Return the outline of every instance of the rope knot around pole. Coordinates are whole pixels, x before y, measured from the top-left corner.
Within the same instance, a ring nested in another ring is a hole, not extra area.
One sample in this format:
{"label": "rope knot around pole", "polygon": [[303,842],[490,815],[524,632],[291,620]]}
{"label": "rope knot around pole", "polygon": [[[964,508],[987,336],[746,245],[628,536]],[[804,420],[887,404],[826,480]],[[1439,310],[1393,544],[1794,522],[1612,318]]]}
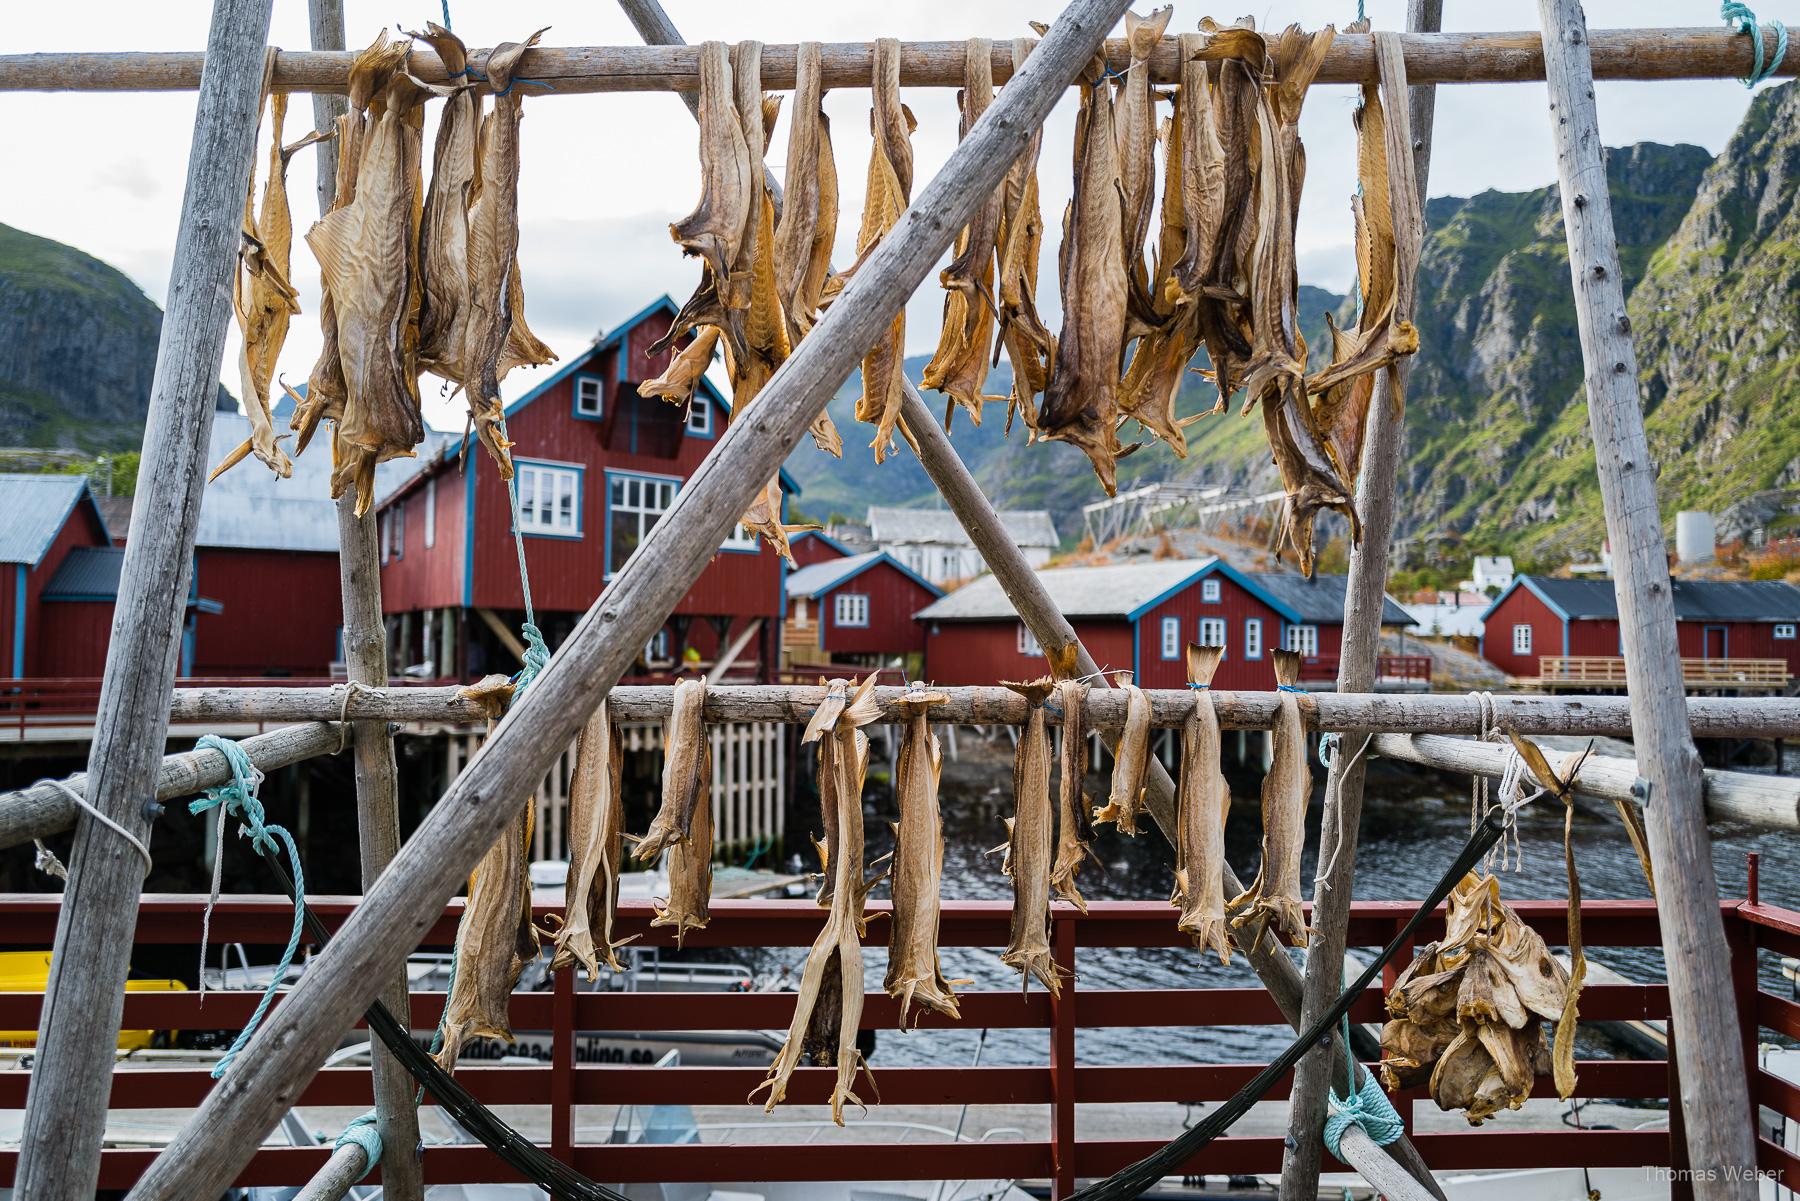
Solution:
{"label": "rope knot around pole", "polygon": [[377,1125],[378,1115],[376,1110],[371,1109],[352,1120],[335,1140],[334,1147],[339,1150],[348,1145],[360,1146],[365,1155],[365,1168],[358,1180],[364,1179],[378,1165],[383,1153],[383,1141]]}
{"label": "rope knot around pole", "polygon": [[1328,1111],[1322,1133],[1324,1144],[1334,1157],[1343,1160],[1340,1149],[1342,1137],[1352,1125],[1359,1127],[1378,1145],[1385,1146],[1397,1141],[1404,1133],[1404,1124],[1373,1074],[1365,1072],[1362,1086],[1343,1098],[1333,1089],[1328,1098]]}
{"label": "rope knot around pole", "polygon": [[513,702],[517,700],[549,662],[550,652],[540,630],[534,623],[527,621],[520,627],[526,646],[523,656],[523,666],[514,678]]}
{"label": "rope knot around pole", "polygon": [[1738,0],[1722,0],[1720,14],[1722,20],[1730,25],[1735,25],[1738,31],[1751,37],[1755,56],[1751,72],[1739,80],[1748,88],[1753,88],[1775,74],[1785,60],[1788,47],[1788,29],[1782,21],[1772,20],[1769,24],[1776,36],[1773,55],[1766,55],[1762,28],[1749,5]]}

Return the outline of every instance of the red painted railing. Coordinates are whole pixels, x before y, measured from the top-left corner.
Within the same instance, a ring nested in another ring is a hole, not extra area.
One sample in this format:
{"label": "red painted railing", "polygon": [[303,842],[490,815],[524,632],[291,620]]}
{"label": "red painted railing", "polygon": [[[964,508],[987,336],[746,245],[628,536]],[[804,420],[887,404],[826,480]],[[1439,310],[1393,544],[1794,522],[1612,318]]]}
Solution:
{"label": "red painted railing", "polygon": [[[463,1066],[457,1076],[489,1104],[551,1105],[551,1150],[594,1179],[610,1182],[1047,1178],[1061,1197],[1080,1179],[1106,1175],[1153,1150],[1155,1141],[1079,1139],[1076,1104],[1225,1100],[1259,1069],[1257,1063],[1158,1064],[1154,1040],[1145,1045],[1146,1062],[1122,1066],[1077,1063],[1075,1030],[1282,1024],[1270,996],[1256,986],[1126,990],[1088,987],[1079,975],[1056,1001],[1040,990],[961,993],[964,1027],[1048,1028],[1048,1062],[1024,1066],[876,1067],[881,1101],[890,1104],[1024,1103],[1051,1108],[1049,1140],[937,1143],[921,1156],[918,1143],[740,1144],[576,1144],[573,1105],[633,1104],[742,1105],[763,1068],[577,1065],[576,1030],[784,1029],[792,1015],[791,993],[645,993],[576,991],[573,973],[564,971],[550,992],[515,995],[510,1012],[515,1028],[554,1031],[549,1066]],[[1682,1167],[1684,1150],[1662,1130],[1415,1132],[1413,1141],[1433,1169],[1450,1170],[1532,1166]],[[1745,1021],[1741,1053],[1758,1102],[1800,1120],[1800,1090],[1757,1066],[1758,1028],[1800,1040],[1800,1002],[1758,989],[1757,952],[1800,957],[1800,913],[1757,904],[1752,900],[1721,904],[1733,952],[1732,986]],[[1084,915],[1059,902],[1054,911],[1053,946],[1058,963],[1079,974],[1082,947],[1187,947],[1167,904],[1099,901]],[[696,947],[809,946],[825,916],[812,902],[720,901],[707,928],[686,937]],[[202,1012],[194,993],[127,993],[122,1024],[129,1029],[221,1028],[246,1021],[257,995],[213,992]],[[204,1069],[115,1072],[112,1108],[168,1110],[196,1105],[214,1084]],[[1678,1097],[1668,1061],[1581,1061],[1577,1096],[1612,1098]],[[1653,903],[1595,900],[1583,905],[1583,933],[1588,947],[1655,945],[1660,938]],[[285,899],[232,897],[221,900],[212,920],[213,940],[277,943],[291,922]],[[1588,985],[1580,1001],[1583,1021],[1657,1021],[1669,1017],[1668,990],[1659,984]],[[1277,1137],[1225,1136],[1181,1169],[1192,1175],[1278,1172],[1283,1148]],[[193,945],[199,939],[202,897],[146,896],[136,930],[137,943]],[[1008,905],[1001,902],[946,902],[942,922],[943,945],[1000,947],[1008,940]],[[0,928],[9,947],[49,947],[58,915],[58,896],[0,896]],[[507,1181],[516,1177],[484,1147],[427,1147],[424,1172],[432,1183]],[[299,1184],[325,1161],[329,1148],[260,1149],[237,1180],[240,1185]],[[372,1099],[367,1068],[333,1067],[318,1072],[296,1101],[302,1105],[364,1106]],[[1391,938],[1412,911],[1404,901],[1354,904],[1348,944],[1373,947]],[[127,1188],[155,1152],[108,1149],[102,1156],[101,1188]],[[0,1029],[35,1029],[43,998],[35,993],[0,993]],[[1522,901],[1513,906],[1554,945],[1563,938],[1565,915],[1559,902]],[[831,1069],[797,1071],[789,1094],[793,1105],[817,1106],[828,1097]],[[1759,1135],[1759,1167],[1800,1185],[1800,1158]],[[626,904],[618,933],[667,946],[668,931],[650,928],[647,905]],[[864,1028],[893,1028],[897,1005],[883,994],[869,994],[863,1016]],[[412,995],[413,1027],[433,1026],[444,1002],[440,993]],[[0,1073],[0,1109],[24,1106],[26,1073]],[[334,930],[355,905],[355,898],[318,898],[313,906]],[[1372,988],[1350,1014],[1357,1023],[1383,1020],[1381,991]],[[449,946],[458,913],[454,904],[424,939],[427,946]],[[18,1153],[0,1150],[0,1188],[11,1183]],[[1409,1129],[1423,1088],[1396,1098]],[[1442,912],[1418,932],[1420,943],[1442,935]],[[874,920],[871,941],[886,939],[887,922]],[[1549,1079],[1539,1078],[1533,1095],[1554,1095]],[[1196,985],[1210,973],[1195,953]],[[1384,972],[1389,985],[1404,964],[1395,962]],[[949,1024],[927,1012],[923,1026]]]}
{"label": "red painted railing", "polygon": [[[1383,654],[1378,656],[1376,678],[1383,681],[1416,681],[1429,684],[1431,678],[1432,658],[1428,655]],[[1299,680],[1306,682],[1335,681],[1338,675],[1340,662],[1337,656],[1312,656],[1302,660]]]}

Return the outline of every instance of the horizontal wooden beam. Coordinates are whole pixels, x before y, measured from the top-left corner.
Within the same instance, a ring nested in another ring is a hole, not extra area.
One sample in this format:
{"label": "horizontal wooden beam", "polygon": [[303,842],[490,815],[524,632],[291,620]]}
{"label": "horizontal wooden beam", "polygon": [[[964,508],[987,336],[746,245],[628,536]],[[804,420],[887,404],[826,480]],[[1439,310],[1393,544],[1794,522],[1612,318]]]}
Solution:
{"label": "horizontal wooden beam", "polygon": [[[528,50],[518,74],[550,85],[530,90],[534,97],[608,92],[695,91],[698,85],[698,46],[587,46]],[[1595,78],[1649,80],[1743,77],[1751,71],[1755,53],[1748,36],[1716,27],[1600,30],[1590,35]],[[180,91],[197,89],[204,54],[198,50],[167,52],[84,52],[0,55],[0,91]],[[1535,31],[1400,34],[1411,84],[1525,82],[1545,79],[1541,35]],[[354,52],[282,51],[275,70],[274,88],[291,92],[344,92]],[[906,42],[901,57],[901,82],[906,87],[961,87],[966,43],[959,41]],[[1319,83],[1358,83],[1376,79],[1373,35],[1338,33],[1316,78]],[[838,89],[867,87],[872,75],[873,42],[823,44],[824,86]],[[793,88],[797,46],[771,43],[762,50],[762,82],[767,89]],[[1167,37],[1151,61],[1153,79],[1166,84],[1177,80],[1176,40]],[[418,49],[412,59],[414,73],[434,83],[448,78],[441,63],[430,50]],[[995,37],[992,68],[997,85],[1012,76],[1011,37]],[[1125,41],[1114,38],[1106,43],[1109,66],[1121,72],[1130,64]],[[1794,40],[1775,75],[1800,74],[1800,39]],[[486,50],[472,51],[472,64],[485,63]],[[1773,52],[1774,31],[1764,30],[1765,46]]]}
{"label": "horizontal wooden beam", "polygon": [[[1764,829],[1800,830],[1800,779],[1704,768],[1701,792],[1707,820],[1739,822]],[[1370,754],[1440,769],[1499,778],[1505,770],[1510,748],[1504,744],[1436,735],[1379,734],[1371,739]],[[1634,789],[1639,783],[1638,765],[1631,759],[1591,754],[1582,761],[1574,782],[1577,792],[1604,800],[1644,803]],[[1551,769],[1563,775],[1576,756],[1550,754]]]}
{"label": "horizontal wooden beam", "polygon": [[343,684],[329,687],[183,687],[172,691],[171,722],[206,722],[251,721],[270,722],[383,720],[393,722],[429,722],[472,723],[499,715],[494,702],[477,699],[461,686],[421,687],[379,687],[360,684],[347,691]]}

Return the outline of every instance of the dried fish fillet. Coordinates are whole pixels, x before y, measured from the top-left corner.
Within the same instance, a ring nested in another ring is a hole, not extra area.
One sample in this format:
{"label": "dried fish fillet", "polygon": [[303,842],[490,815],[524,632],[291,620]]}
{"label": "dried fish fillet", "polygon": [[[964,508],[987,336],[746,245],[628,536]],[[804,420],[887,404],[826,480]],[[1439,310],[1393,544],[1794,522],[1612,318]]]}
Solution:
{"label": "dried fish fillet", "polygon": [[1312,781],[1307,763],[1306,730],[1294,688],[1302,658],[1297,652],[1278,650],[1271,653],[1278,686],[1276,719],[1271,731],[1272,747],[1271,765],[1262,785],[1262,862],[1252,886],[1230,902],[1233,929],[1250,928],[1250,937],[1240,942],[1255,946],[1270,926],[1292,946],[1306,946],[1308,933],[1302,908],[1300,874],[1305,835],[1305,816]]}
{"label": "dried fish fillet", "polygon": [[[419,255],[423,283],[418,354],[420,367],[458,384],[462,381],[469,300],[469,203],[477,171],[477,144],[481,115],[480,100],[473,86],[456,88],[446,98],[436,137],[431,180],[425,194],[419,241]],[[430,45],[453,81],[467,76],[467,49],[461,39],[444,27],[428,21],[425,32],[409,35]]]}
{"label": "dried fish fillet", "polygon": [[1111,822],[1122,835],[1136,836],[1137,820],[1142,811],[1150,747],[1152,709],[1147,694],[1133,684],[1132,672],[1118,672],[1114,678],[1115,686],[1126,692],[1127,712],[1124,726],[1114,749],[1114,762],[1108,805],[1093,811],[1092,820],[1095,825]]}
{"label": "dried fish fillet", "polygon": [[1223,654],[1223,647],[1188,645],[1186,655],[1188,680],[1195,704],[1184,726],[1181,769],[1177,805],[1176,887],[1174,900],[1181,910],[1177,928],[1191,935],[1197,949],[1217,951],[1222,963],[1230,963],[1230,945],[1224,900],[1225,826],[1230,805],[1229,790],[1221,769],[1221,732],[1210,685]]}
{"label": "dried fish fillet", "polygon": [[712,869],[711,756],[704,720],[706,685],[692,678],[679,681],[674,689],[670,716],[664,727],[665,753],[660,807],[646,835],[638,842],[633,854],[641,860],[650,860],[668,849],[669,898],[657,908],[652,926],[675,925],[678,945],[687,930],[703,928],[708,924]]}
{"label": "dried fish fillet", "polygon": [[604,699],[579,736],[569,799],[569,863],[565,894],[567,899],[563,924],[557,931],[552,968],[559,969],[580,962],[591,980],[597,979],[601,962],[614,971],[624,970],[614,951],[624,940],[613,939],[623,852],[622,742],[611,723],[608,702]]}
{"label": "dried fish fillet", "polygon": [[[1039,315],[1035,299],[1044,228],[1040,209],[1037,170],[1043,130],[1034,129],[1024,152],[1008,171],[1002,190],[1003,199],[997,265],[998,334],[995,355],[1003,345],[1013,372],[1006,427],[1008,433],[1016,416],[1023,421],[1031,438],[1036,438],[1038,423],[1036,399],[1047,388],[1056,343]],[[1027,58],[1032,41],[1022,38],[1014,40],[1012,50],[1015,69]]]}
{"label": "dried fish fillet", "polygon": [[1050,746],[1044,704],[1056,685],[1048,676],[1028,683],[1002,682],[1025,699],[1030,711],[1016,749],[1014,769],[1015,816],[1007,820],[1008,838],[1002,870],[1012,880],[1014,896],[1008,944],[1001,962],[1020,971],[1022,986],[1027,992],[1033,975],[1055,996],[1060,995],[1060,979],[1050,946],[1049,925],[1054,823],[1050,797]]}
{"label": "dried fish fillet", "polygon": [[700,256],[713,280],[728,280],[750,217],[753,191],[761,182],[752,179],[749,152],[736,108],[729,48],[723,41],[708,41],[699,48],[699,119],[702,195],[694,212],[670,226],[671,234],[686,254]]}
{"label": "dried fish fillet", "polygon": [[942,761],[939,741],[929,728],[929,708],[946,703],[944,694],[913,687],[894,707],[906,717],[897,763],[896,788],[901,820],[894,825],[895,847],[892,869],[893,914],[889,946],[889,965],[883,988],[901,1003],[899,1023],[904,1028],[912,1000],[953,1018],[959,1016],[957,1000],[939,964],[938,941],[944,842],[937,794]]}
{"label": "dried fish fillet", "polygon": [[700,328],[688,345],[677,352],[661,376],[639,383],[638,394],[648,397],[659,397],[673,404],[691,406],[699,382],[710,365],[717,348],[721,330],[716,326],[708,325]]}
{"label": "dried fish fillet", "polygon": [[1080,867],[1091,855],[1089,848],[1094,832],[1083,787],[1088,763],[1085,706],[1088,684],[1065,680],[1056,684],[1055,697],[1062,716],[1060,751],[1057,846],[1051,874],[1051,884],[1060,898],[1073,904],[1085,914],[1086,906],[1075,879]]}
{"label": "dried fish fillet", "polygon": [[1132,12],[1125,13],[1126,39],[1131,59],[1117,95],[1117,139],[1124,222],[1124,247],[1131,315],[1146,328],[1156,323],[1158,315],[1150,293],[1143,248],[1150,229],[1155,199],[1154,148],[1158,137],[1148,60],[1160,44],[1172,13],[1172,5],[1165,5],[1143,18]]}

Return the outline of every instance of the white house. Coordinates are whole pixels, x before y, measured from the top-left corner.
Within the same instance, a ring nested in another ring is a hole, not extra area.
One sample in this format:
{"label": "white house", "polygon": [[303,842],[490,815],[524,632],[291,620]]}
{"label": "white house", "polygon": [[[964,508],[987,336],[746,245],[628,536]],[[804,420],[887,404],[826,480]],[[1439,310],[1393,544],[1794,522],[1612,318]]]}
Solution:
{"label": "white house", "polygon": [[[877,548],[935,585],[969,579],[987,570],[985,562],[953,513],[943,510],[872,507],[867,511],[871,539]],[[1049,511],[1001,511],[997,515],[1031,567],[1044,566],[1060,543]]]}
{"label": "white house", "polygon": [[1418,623],[1413,633],[1426,637],[1481,637],[1483,630],[1482,616],[1493,600],[1485,593],[1467,592],[1438,592],[1428,601],[1414,601],[1401,604],[1401,608]]}
{"label": "white house", "polygon": [[1515,575],[1513,560],[1508,556],[1476,556],[1473,561],[1472,578],[1461,585],[1465,590],[1492,596],[1510,587]]}

